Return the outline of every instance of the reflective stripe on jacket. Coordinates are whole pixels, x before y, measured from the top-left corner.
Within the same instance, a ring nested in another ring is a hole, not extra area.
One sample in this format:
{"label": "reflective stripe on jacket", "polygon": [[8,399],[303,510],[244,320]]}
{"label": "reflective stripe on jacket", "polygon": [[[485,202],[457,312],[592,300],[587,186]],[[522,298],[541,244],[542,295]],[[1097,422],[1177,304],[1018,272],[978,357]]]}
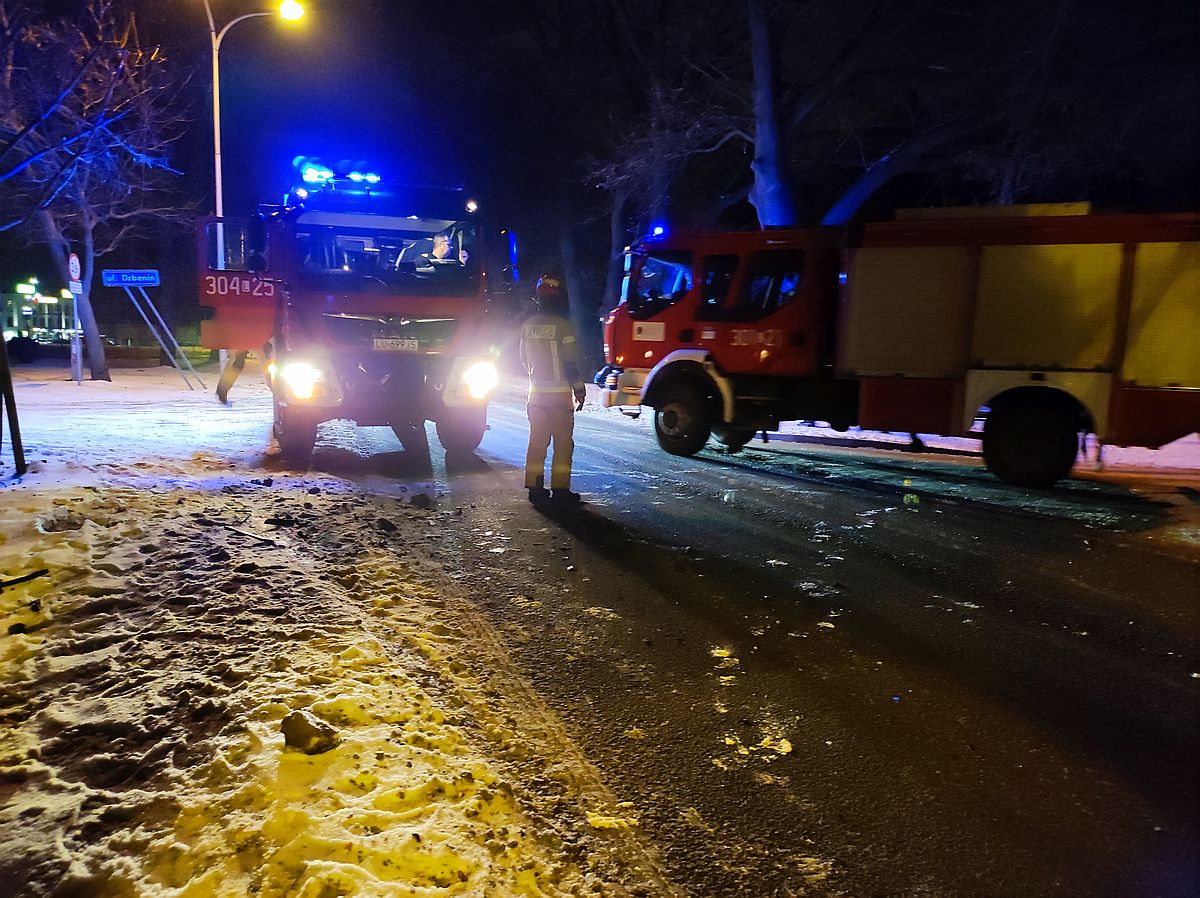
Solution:
{"label": "reflective stripe on jacket", "polygon": [[520,344],[520,355],[529,376],[531,402],[540,397],[568,396],[578,389],[582,389],[581,369],[575,332],[569,320],[561,316],[540,311],[528,319],[523,326]]}

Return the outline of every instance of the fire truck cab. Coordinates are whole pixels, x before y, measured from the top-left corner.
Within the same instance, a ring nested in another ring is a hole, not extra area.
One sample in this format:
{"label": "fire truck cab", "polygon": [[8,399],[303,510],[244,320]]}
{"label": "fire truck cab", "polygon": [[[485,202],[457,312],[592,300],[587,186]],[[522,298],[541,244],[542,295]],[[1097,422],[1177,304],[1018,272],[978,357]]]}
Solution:
{"label": "fire truck cab", "polygon": [[472,452],[485,433],[487,400],[498,381],[496,315],[489,302],[489,291],[510,288],[516,275],[515,248],[506,235],[490,245],[474,206],[460,190],[391,186],[367,172],[339,173],[311,165],[304,170],[307,186],[294,190],[280,206],[263,206],[251,222],[210,219],[201,225],[201,305],[211,309],[211,317],[202,323],[202,344],[210,348],[261,352],[274,404],[274,431],[283,455],[302,461],[311,453],[319,423],[340,417],[362,425],[390,425],[408,451],[428,451],[423,422],[433,420],[439,440],[448,451]]}
{"label": "fire truck cab", "polygon": [[682,455],[695,454],[711,435],[727,447],[740,448],[759,430],[776,428],[782,420],[816,417],[844,428],[854,421],[855,384],[833,377],[840,244],[834,231],[815,229],[661,237],[640,242],[628,251],[621,303],[605,320],[605,353],[608,364],[598,376],[604,403],[636,414],[640,405],[653,407],[656,438],[667,452]]}

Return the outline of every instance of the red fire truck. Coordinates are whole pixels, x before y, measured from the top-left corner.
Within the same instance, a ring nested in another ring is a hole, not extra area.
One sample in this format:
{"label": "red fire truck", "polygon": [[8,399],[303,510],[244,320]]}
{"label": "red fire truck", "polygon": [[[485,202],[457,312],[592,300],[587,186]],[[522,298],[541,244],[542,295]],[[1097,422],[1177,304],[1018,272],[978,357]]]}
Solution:
{"label": "red fire truck", "polygon": [[606,367],[598,376],[604,403],[636,415],[642,405],[652,407],[657,440],[668,453],[691,456],[712,437],[729,448],[741,448],[758,430],[775,429],[784,420],[822,420],[839,430],[853,424],[876,430],[967,436],[982,416],[984,460],[991,471],[1009,483],[1046,487],[1070,473],[1085,431],[1113,445],[1158,447],[1200,429],[1200,215],[1093,215],[1084,203],[990,209],[903,210],[893,222],[868,225],[854,247],[832,228],[661,237],[643,240],[627,251],[622,301],[605,322]]}
{"label": "red fire truck", "polygon": [[505,231],[490,243],[475,206],[460,190],[391,186],[369,171],[334,169],[308,159],[299,164],[305,185],[292,191],[281,206],[264,206],[250,222],[210,219],[202,223],[200,304],[212,313],[202,324],[201,343],[208,348],[261,352],[274,400],[274,431],[282,453],[296,460],[306,459],[314,446],[318,424],[337,417],[362,425],[390,425],[408,451],[427,451],[423,422],[433,420],[439,440],[448,451],[471,452],[486,432],[486,402],[497,381],[497,339],[489,293],[511,288],[516,276],[515,243]]}

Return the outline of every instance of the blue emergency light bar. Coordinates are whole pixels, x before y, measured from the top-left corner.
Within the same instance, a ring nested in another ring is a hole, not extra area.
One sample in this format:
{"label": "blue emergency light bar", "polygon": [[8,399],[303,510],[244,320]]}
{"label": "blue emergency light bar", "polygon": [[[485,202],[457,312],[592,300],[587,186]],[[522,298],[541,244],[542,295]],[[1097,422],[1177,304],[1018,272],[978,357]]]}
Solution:
{"label": "blue emergency light bar", "polygon": [[294,167],[298,170],[303,181],[311,185],[326,185],[338,180],[347,179],[355,183],[373,185],[379,184],[382,179],[378,173],[366,170],[365,166],[343,162],[333,168],[314,157],[297,156],[293,161]]}

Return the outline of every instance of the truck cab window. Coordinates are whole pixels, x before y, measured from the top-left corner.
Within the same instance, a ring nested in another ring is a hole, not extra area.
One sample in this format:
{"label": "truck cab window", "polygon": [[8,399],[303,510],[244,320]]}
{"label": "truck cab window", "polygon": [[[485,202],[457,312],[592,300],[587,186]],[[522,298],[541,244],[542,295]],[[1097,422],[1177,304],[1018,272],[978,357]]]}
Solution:
{"label": "truck cab window", "polygon": [[[752,254],[747,260],[745,276],[736,296],[729,296],[727,280],[719,292],[714,284],[712,295],[715,301],[701,306],[706,310],[705,319],[746,322],[759,320],[776,312],[797,297],[802,290],[804,269],[804,254],[797,251],[770,251]],[[724,270],[713,264],[713,277],[716,282]],[[706,262],[706,280],[709,267]]]}
{"label": "truck cab window", "polygon": [[460,222],[429,222],[438,225],[449,225],[424,232],[414,231],[397,231],[359,227],[335,227],[312,226],[297,231],[296,239],[302,274],[307,281],[333,287],[340,283],[370,282],[372,289],[383,288],[390,292],[460,295],[475,290],[478,277],[478,263],[474,255],[474,231]]}
{"label": "truck cab window", "polygon": [[631,315],[636,319],[648,318],[662,311],[683,297],[692,288],[692,253],[659,253],[635,259],[625,286],[625,300],[628,304]]}
{"label": "truck cab window", "polygon": [[701,297],[696,316],[702,320],[718,320],[723,317],[722,311],[729,293],[731,284],[739,262],[739,257],[735,255],[706,256],[702,274]]}
{"label": "truck cab window", "polygon": [[[222,221],[220,222],[208,222],[206,226],[207,266],[211,271],[247,271],[247,227],[245,222]],[[269,260],[269,247],[264,247],[262,255]]]}
{"label": "truck cab window", "polygon": [[801,288],[804,268],[804,253],[788,251],[758,253],[751,256],[747,267],[747,279],[737,310],[740,316],[745,316],[744,320],[755,320],[769,315],[778,310],[797,296]]}

